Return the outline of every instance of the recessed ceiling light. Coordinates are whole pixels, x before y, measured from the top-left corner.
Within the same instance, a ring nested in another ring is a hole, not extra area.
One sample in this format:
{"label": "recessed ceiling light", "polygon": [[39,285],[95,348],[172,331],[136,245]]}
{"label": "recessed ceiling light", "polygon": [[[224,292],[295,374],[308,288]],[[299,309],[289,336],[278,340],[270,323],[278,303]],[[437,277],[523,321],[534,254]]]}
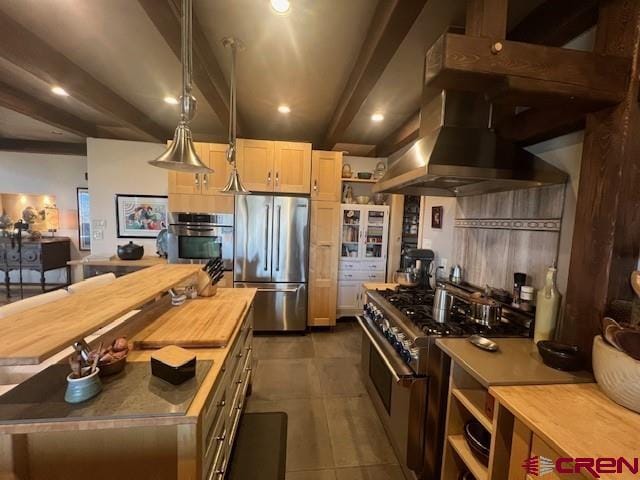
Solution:
{"label": "recessed ceiling light", "polygon": [[371,116],[371,120],[375,122],[380,122],[384,120],[384,115],[380,113],[376,113]]}
{"label": "recessed ceiling light", "polygon": [[166,96],[165,98],[164,96],[164,102],[168,103],[166,104],[176,105],[180,102],[174,97],[170,96]]}
{"label": "recessed ceiling light", "polygon": [[279,107],[278,105],[278,110],[280,113],[287,114],[291,112],[291,110],[289,106],[287,105],[280,105]]}
{"label": "recessed ceiling light", "polygon": [[270,0],[271,6],[274,11],[280,14],[284,14],[288,12],[290,9],[290,1],[288,0]]}
{"label": "recessed ceiling light", "polygon": [[59,86],[55,86],[51,88],[51,92],[57,95],[62,96],[69,96],[69,95],[66,91],[66,90]]}

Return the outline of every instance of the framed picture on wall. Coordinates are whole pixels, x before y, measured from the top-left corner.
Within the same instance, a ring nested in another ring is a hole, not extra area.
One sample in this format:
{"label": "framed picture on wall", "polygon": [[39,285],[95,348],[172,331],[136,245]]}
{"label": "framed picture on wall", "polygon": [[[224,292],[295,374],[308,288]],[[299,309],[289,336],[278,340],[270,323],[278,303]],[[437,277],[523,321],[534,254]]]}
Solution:
{"label": "framed picture on wall", "polygon": [[82,187],[77,187],[77,206],[78,218],[79,244],[79,250],[84,251],[90,251],[91,247],[91,237],[90,226],[91,222],[90,217],[90,200],[88,188]]}
{"label": "framed picture on wall", "polygon": [[432,209],[431,227],[434,229],[442,229],[443,213],[443,206],[433,206]]}
{"label": "framed picture on wall", "polygon": [[168,196],[140,195],[134,195],[116,194],[116,212],[117,234],[118,238],[156,238],[159,232],[167,226]]}

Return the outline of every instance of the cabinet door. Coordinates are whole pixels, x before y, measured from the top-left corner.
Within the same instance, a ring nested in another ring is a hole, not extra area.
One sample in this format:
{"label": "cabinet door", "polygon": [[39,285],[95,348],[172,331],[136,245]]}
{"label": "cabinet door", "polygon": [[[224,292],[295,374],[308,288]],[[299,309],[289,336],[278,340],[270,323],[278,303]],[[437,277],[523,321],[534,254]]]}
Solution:
{"label": "cabinet door", "polygon": [[202,193],[206,195],[214,195],[219,193],[222,188],[226,185],[231,171],[231,167],[226,158],[226,154],[228,146],[227,144],[203,144],[203,161],[215,172],[208,174],[204,174],[202,180]]}
{"label": "cabinet door", "polygon": [[311,201],[310,251],[309,307],[308,318],[308,325],[313,326],[332,326],[336,323],[338,251],[340,215],[340,204],[336,202],[323,202]]}
{"label": "cabinet door", "polygon": [[[204,175],[200,174],[186,173],[169,170],[169,184],[168,193],[173,194],[197,194],[202,192],[202,183],[204,179]],[[206,164],[208,155],[208,144],[198,143],[194,143],[196,151],[201,160]],[[171,141],[166,144],[170,145]]]}
{"label": "cabinet door", "polygon": [[365,224],[364,213],[361,206],[348,204],[341,204],[340,249],[340,259],[349,259],[356,261],[362,258],[363,245],[362,238],[363,229]]}
{"label": "cabinet door", "polygon": [[173,212],[216,213],[234,213],[234,197],[230,195],[216,195],[170,194],[168,200],[169,211]]}
{"label": "cabinet door", "polygon": [[385,260],[387,255],[389,217],[389,206],[366,206],[363,212],[363,234],[362,238],[363,250],[363,259],[370,260]]}
{"label": "cabinet door", "polygon": [[312,158],[311,183],[311,195],[312,199],[326,201],[339,202],[341,198],[341,181],[342,159],[342,152],[324,151],[312,151]]}
{"label": "cabinet door", "polygon": [[311,144],[299,142],[275,142],[275,164],[274,191],[285,193],[310,193],[311,163]]}
{"label": "cabinet door", "polygon": [[360,307],[359,295],[360,297],[362,282],[354,282],[338,282],[338,310],[358,310]]}
{"label": "cabinet door", "polygon": [[237,164],[241,179],[245,187],[251,191],[262,192],[274,192],[274,141],[238,139],[237,144]]}

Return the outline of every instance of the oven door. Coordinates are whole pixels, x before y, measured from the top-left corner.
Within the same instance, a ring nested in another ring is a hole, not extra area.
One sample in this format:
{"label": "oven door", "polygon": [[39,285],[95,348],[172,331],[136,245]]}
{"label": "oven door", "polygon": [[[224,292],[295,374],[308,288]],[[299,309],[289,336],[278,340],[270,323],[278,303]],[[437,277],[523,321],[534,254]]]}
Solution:
{"label": "oven door", "polygon": [[380,418],[405,469],[418,473],[422,471],[424,464],[425,424],[427,403],[428,377],[417,376],[369,319],[363,316],[356,316],[363,331],[362,356],[361,364],[367,388]]}
{"label": "oven door", "polygon": [[168,232],[168,257],[169,263],[206,263],[209,259],[218,257],[222,258],[225,270],[230,270],[233,266],[233,227],[186,225],[170,225]]}

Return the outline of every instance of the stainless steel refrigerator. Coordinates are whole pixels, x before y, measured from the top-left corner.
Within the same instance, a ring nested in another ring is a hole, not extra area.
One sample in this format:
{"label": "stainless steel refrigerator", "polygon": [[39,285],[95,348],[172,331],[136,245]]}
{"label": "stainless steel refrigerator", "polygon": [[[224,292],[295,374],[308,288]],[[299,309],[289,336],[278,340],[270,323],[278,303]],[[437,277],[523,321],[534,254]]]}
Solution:
{"label": "stainless steel refrigerator", "polygon": [[236,199],[235,209],[234,288],[257,288],[258,292],[255,300],[254,331],[302,331],[306,329],[307,317],[307,298],[309,231],[309,199],[304,197],[287,196],[239,195]]}

